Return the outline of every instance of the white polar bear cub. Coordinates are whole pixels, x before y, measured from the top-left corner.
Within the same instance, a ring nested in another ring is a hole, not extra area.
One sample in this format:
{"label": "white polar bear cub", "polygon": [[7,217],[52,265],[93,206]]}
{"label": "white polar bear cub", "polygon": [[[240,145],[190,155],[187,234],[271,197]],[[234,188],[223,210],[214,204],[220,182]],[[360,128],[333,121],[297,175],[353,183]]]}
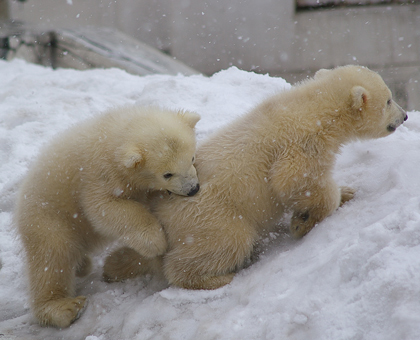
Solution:
{"label": "white polar bear cub", "polygon": [[143,203],[150,191],[163,190],[186,196],[192,196],[200,190],[194,164],[196,144],[194,128],[200,118],[198,114],[191,112],[176,112],[155,108],[125,107],[113,110],[77,125],[58,137],[52,144],[43,150],[22,184],[18,198],[15,219],[27,256],[32,305],[33,312],[41,324],[46,326],[67,327],[78,317],[84,307],[86,298],[82,296],[75,297],[75,275],[82,276],[88,274],[90,267],[89,252],[108,241],[119,240],[142,255],[148,258],[163,254],[167,246],[166,236],[158,221]]}
{"label": "white polar bear cub", "polygon": [[104,277],[109,281],[121,280],[149,272],[163,272],[170,284],[191,289],[215,289],[231,282],[235,273],[252,254],[254,247],[267,232],[276,230],[279,221],[289,210],[292,214],[289,228],[293,236],[302,237],[354,195],[354,190],[347,187],[339,187],[332,177],[336,155],[340,150],[341,146],[355,139],[379,138],[391,135],[407,118],[407,114],[392,98],[392,93],[378,74],[363,67],[351,65],[330,70],[317,71],[315,77],[267,99],[253,109],[212,136],[198,148],[196,165],[201,187],[200,192],[192,198],[162,195],[155,202],[155,213],[167,233],[168,250],[162,258],[144,259],[132,249],[124,248],[116,251],[107,258],[104,267]]}

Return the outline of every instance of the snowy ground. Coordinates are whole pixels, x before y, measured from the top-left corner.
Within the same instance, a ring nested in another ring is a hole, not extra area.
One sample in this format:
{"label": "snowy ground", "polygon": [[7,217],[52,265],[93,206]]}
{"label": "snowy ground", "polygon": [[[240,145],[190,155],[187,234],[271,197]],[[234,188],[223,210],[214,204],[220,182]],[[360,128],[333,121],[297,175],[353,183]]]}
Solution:
{"label": "snowy ground", "polygon": [[196,129],[200,140],[222,125],[247,111],[264,98],[289,86],[284,80],[241,71],[232,68],[208,78],[200,76],[133,76],[117,69],[84,71],[66,70],[54,71],[17,60],[10,62],[0,61],[0,339],[81,339],[92,340],[139,339],[185,339],[189,340],[232,339],[251,340],[260,339],[331,340],[364,339],[373,340],[420,339],[420,112],[409,112],[409,120],[392,135],[384,139],[354,143],[345,147],[337,162],[335,176],[340,185],[348,185],[357,189],[356,197],[323,222],[301,241],[292,240],[286,233],[280,233],[267,242],[267,249],[260,260],[238,274],[231,284],[215,291],[190,291],[166,286],[163,282],[148,278],[121,283],[107,284],[101,281],[101,269],[104,253],[95,256],[95,270],[91,275],[78,281],[78,294],[89,295],[89,304],[83,316],[67,330],[40,328],[29,312],[22,252],[11,223],[14,198],[19,183],[41,146],[57,133],[77,122],[111,107],[129,103],[144,105],[157,104],[167,107],[195,110],[203,116]]}

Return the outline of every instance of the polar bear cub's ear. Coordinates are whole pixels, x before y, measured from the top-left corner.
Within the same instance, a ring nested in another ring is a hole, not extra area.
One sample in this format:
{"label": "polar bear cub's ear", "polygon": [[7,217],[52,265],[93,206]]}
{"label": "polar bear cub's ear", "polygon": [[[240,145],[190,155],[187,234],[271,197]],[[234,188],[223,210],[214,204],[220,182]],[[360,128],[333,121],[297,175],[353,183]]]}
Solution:
{"label": "polar bear cub's ear", "polygon": [[362,110],[362,109],[365,105],[367,103],[369,94],[367,90],[361,86],[355,86],[351,89],[352,103],[352,107],[357,110]]}
{"label": "polar bear cub's ear", "polygon": [[194,112],[188,111],[179,111],[178,113],[178,117],[179,117],[187,123],[187,125],[191,127],[192,128],[194,128],[197,123],[200,119],[201,118],[200,115]]}
{"label": "polar bear cub's ear", "polygon": [[117,150],[116,155],[118,160],[127,168],[133,168],[144,165],[145,159],[139,149],[133,146],[130,146],[124,145]]}
{"label": "polar bear cub's ear", "polygon": [[326,69],[321,69],[317,71],[314,76],[315,79],[319,79],[323,77],[324,76],[326,76],[329,72],[330,74],[330,70]]}

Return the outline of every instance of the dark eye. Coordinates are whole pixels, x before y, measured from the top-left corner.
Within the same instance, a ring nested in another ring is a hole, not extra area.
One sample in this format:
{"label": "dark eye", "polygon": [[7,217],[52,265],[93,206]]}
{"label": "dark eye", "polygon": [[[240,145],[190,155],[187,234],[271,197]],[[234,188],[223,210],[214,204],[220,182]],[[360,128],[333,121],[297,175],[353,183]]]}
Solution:
{"label": "dark eye", "polygon": [[172,173],[167,173],[162,176],[166,179],[168,179],[170,178],[174,175]]}
{"label": "dark eye", "polygon": [[387,101],[387,104],[389,107],[392,103],[392,99],[390,99]]}
{"label": "dark eye", "polygon": [[195,157],[192,157],[192,163],[196,162],[195,161]]}

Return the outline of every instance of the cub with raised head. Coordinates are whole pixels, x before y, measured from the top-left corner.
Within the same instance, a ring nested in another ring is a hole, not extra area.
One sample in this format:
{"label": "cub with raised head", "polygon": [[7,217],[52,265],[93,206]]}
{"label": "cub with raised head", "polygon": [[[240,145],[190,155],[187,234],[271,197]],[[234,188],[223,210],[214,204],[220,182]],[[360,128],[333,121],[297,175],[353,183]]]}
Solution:
{"label": "cub with raised head", "polygon": [[[319,70],[314,77],[266,100],[250,112],[230,124],[203,143],[198,149],[196,165],[201,185],[201,191],[192,198],[173,197],[166,196],[156,202],[156,215],[167,232],[169,247],[163,258],[164,273],[170,284],[192,289],[214,289],[229,283],[237,270],[250,256],[254,246],[262,234],[274,229],[285,211],[292,211],[290,232],[297,237],[302,237],[326,217],[333,213],[339,206],[353,197],[354,190],[347,187],[339,187],[333,179],[332,174],[336,156],[342,145],[356,139],[385,137],[395,131],[407,118],[407,114],[394,102],[390,91],[378,74],[366,68],[357,66],[346,66],[330,70]],[[115,280],[121,279],[150,270],[157,271],[161,265],[161,260],[148,261],[129,249],[122,249],[112,254],[105,263],[104,275]],[[129,276],[122,268],[130,268]]]}

